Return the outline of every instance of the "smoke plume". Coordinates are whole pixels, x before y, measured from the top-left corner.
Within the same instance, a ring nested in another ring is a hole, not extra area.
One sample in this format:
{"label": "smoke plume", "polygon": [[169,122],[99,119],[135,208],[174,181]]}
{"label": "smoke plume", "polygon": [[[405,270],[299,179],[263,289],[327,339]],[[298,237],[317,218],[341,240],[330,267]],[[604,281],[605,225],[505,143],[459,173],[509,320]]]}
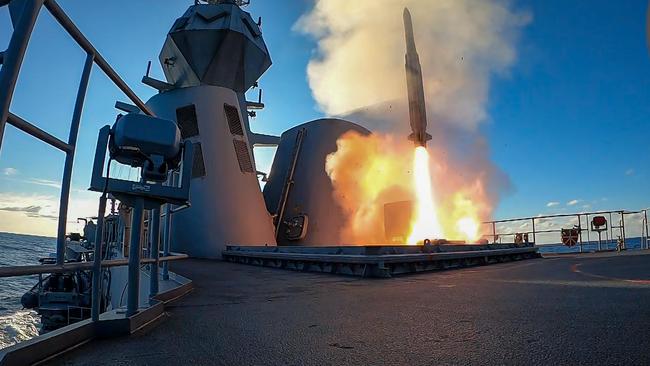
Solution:
{"label": "smoke plume", "polygon": [[[315,0],[314,7],[296,23],[296,29],[314,37],[317,42],[317,50],[308,65],[307,76],[315,100],[326,114],[345,117],[385,136],[392,135],[392,140],[401,146],[409,132],[406,83],[404,64],[405,43],[402,16],[403,8],[408,7],[412,15],[415,39],[422,68],[429,127],[428,131],[434,137],[429,146],[433,186],[440,203],[441,219],[450,221],[444,225],[452,229],[457,219],[466,215],[488,220],[501,194],[509,188],[509,179],[489,159],[489,143],[481,134],[480,124],[489,120],[486,110],[491,78],[506,75],[516,60],[516,44],[520,31],[532,19],[528,13],[513,9],[509,1],[495,0]],[[375,201],[370,207],[357,195],[350,194],[354,189],[342,182],[340,172],[358,163],[358,154],[348,153],[353,150],[362,153],[368,148],[358,144],[373,144],[379,141],[371,136],[368,141],[359,142],[357,138],[338,144],[348,148],[332,158],[328,171],[334,184],[337,200],[348,211],[378,212],[383,201],[377,201],[381,191],[374,195]],[[394,176],[383,183],[389,193],[397,189],[410,195],[401,183],[405,177]],[[358,232],[354,236],[344,235],[344,240],[359,242],[368,236]],[[376,160],[378,155],[368,154],[369,162]],[[393,160],[404,160],[404,156],[393,156]],[[350,227],[356,226],[352,216]],[[367,221],[362,227],[372,227]],[[350,202],[354,196],[359,202]]]}
{"label": "smoke plume", "polygon": [[520,30],[531,19],[528,14],[512,10],[508,2],[496,0],[383,0],[361,1],[337,0],[316,0],[314,8],[297,22],[296,28],[315,37],[318,43],[318,52],[308,65],[308,79],[316,100],[325,112],[332,115],[340,115],[385,101],[404,100],[406,93],[404,66],[405,45],[402,18],[403,7],[409,7],[413,18],[414,32],[422,66],[428,110],[442,122],[473,129],[486,118],[486,104],[490,79],[493,74],[505,74],[516,59],[515,42]]}

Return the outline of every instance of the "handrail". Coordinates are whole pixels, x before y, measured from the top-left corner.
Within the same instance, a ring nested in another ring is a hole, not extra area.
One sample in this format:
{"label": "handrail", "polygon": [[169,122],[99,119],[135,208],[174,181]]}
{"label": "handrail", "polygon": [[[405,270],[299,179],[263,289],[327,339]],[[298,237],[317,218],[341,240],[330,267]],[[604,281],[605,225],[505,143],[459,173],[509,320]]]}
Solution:
{"label": "handrail", "polygon": [[8,119],[9,110],[24,57],[40,9],[44,0],[31,0],[24,1],[20,17],[14,23],[14,29],[6,51],[4,51],[3,64],[0,70],[0,148],[2,143],[7,117]]}
{"label": "handrail", "polygon": [[[90,262],[81,262],[67,263],[63,265],[38,265],[16,266],[0,266],[0,278],[13,277],[52,273],[66,273],[75,272],[81,270],[91,270],[93,266],[93,262],[89,261]],[[124,266],[128,265],[128,259],[115,259],[111,260],[105,260],[101,262],[101,268],[107,268]],[[157,261],[164,262],[180,260],[190,258],[187,254],[174,253],[168,256],[160,257]],[[145,258],[140,261],[140,264],[149,264],[157,262],[152,258]]]}
{"label": "handrail", "polygon": [[144,102],[136,95],[108,63],[92,44],[82,33],[56,2],[55,0],[46,0],[44,4],[52,15],[79,45],[83,49],[88,53],[94,55],[94,62],[132,102],[136,104],[140,110],[149,115],[153,116],[154,114]]}
{"label": "handrail", "polygon": [[74,150],[73,146],[63,141],[39,128],[18,116],[10,112],[8,112],[7,122],[13,126],[34,137],[62,151],[66,152],[70,152]]}
{"label": "handrail", "polygon": [[[641,230],[641,249],[650,249],[650,232],[647,219],[647,213],[648,209],[632,210],[617,209],[615,210],[606,210],[587,212],[560,214],[554,214],[496,220],[483,222],[481,223],[491,225],[491,234],[483,234],[482,237],[487,238],[491,238],[496,242],[497,238],[512,236],[516,236],[520,234],[532,234],[533,238],[532,242],[537,243],[536,234],[561,233],[563,228],[538,230],[535,226],[536,221],[542,220],[564,218],[577,218],[577,225],[574,226],[579,232],[579,238],[580,250],[582,253],[582,247],[585,242],[592,243],[590,235],[591,231],[589,227],[589,219],[597,215],[609,215],[609,220],[610,224],[606,232],[607,238],[605,242],[614,241],[614,229],[620,230],[620,237],[623,242],[623,248],[627,240],[625,218],[626,215],[642,215]],[[515,232],[498,232],[495,224],[505,224],[522,221],[529,221],[532,225],[532,230],[523,227]],[[621,221],[618,226],[613,224],[612,214],[618,214]],[[599,234],[598,241],[598,250],[601,250],[601,240]],[[586,231],[586,238],[582,237]],[[587,222],[581,221],[586,218]],[[585,228],[583,224],[587,225]]]}
{"label": "handrail", "polygon": [[617,213],[630,214],[641,213],[645,210],[632,211],[620,210],[609,210],[605,211],[583,212],[576,213],[566,214],[554,214],[534,216],[529,217],[515,218],[496,220],[482,222],[483,224],[502,223],[520,221],[536,219],[554,218],[569,217],[574,217],[578,215],[591,215],[613,213]]}
{"label": "handrail", "polygon": [[[0,70],[0,146],[1,148],[6,122],[28,134],[66,153],[59,211],[59,220],[57,234],[57,264],[61,265],[64,261],[65,234],[72,169],[78,132],[90,75],[93,65],[97,65],[122,92],[146,114],[153,115],[153,113],[108,63],[99,52],[77,27],[55,0],[23,0],[22,10],[13,21],[14,29],[7,50],[2,52],[2,66]],[[71,123],[69,138],[66,142],[46,132],[40,128],[14,114],[9,110],[27,47],[39,13],[43,5],[56,20],[86,53],[86,59],[78,91]],[[9,4],[9,0],[0,0],[0,7]]]}

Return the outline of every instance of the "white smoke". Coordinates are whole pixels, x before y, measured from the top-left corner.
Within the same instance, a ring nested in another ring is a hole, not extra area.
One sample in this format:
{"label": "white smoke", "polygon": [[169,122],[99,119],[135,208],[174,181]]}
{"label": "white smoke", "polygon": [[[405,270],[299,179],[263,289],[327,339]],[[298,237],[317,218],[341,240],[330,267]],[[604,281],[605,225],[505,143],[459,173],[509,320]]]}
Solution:
{"label": "white smoke", "polygon": [[527,13],[513,10],[508,1],[493,0],[316,0],[313,9],[298,20],[295,28],[316,38],[319,49],[308,65],[308,79],[314,97],[325,113],[332,115],[343,115],[356,110],[388,101],[406,101],[406,88],[404,66],[405,44],[402,15],[404,7],[408,7],[412,15],[416,42],[423,72],[427,108],[430,115],[429,123],[446,123],[474,132],[478,124],[486,119],[486,105],[491,77],[495,74],[506,74],[516,59],[515,44],[521,28],[529,22],[531,17]]}

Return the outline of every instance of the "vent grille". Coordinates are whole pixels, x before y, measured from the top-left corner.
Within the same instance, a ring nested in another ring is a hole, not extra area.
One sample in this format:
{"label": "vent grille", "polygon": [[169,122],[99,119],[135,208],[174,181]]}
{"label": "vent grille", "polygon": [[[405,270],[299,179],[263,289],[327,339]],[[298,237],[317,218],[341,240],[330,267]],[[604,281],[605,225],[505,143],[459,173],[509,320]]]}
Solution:
{"label": "vent grille", "polygon": [[197,120],[196,109],[194,104],[186,106],[177,109],[176,112],[177,123],[179,127],[181,134],[182,139],[184,139],[195,136],[199,136],[199,132]]}
{"label": "vent grille", "polygon": [[231,105],[224,104],[224,110],[231,134],[240,136],[244,135],[241,121],[239,116],[239,112],[237,108]]}
{"label": "vent grille", "polygon": [[247,144],[245,141],[235,139],[233,141],[234,147],[237,157],[241,172],[248,173],[253,173],[254,171],[249,152]]}
{"label": "vent grille", "polygon": [[197,178],[206,176],[206,172],[203,157],[201,143],[193,143],[194,151],[192,167],[192,178]]}

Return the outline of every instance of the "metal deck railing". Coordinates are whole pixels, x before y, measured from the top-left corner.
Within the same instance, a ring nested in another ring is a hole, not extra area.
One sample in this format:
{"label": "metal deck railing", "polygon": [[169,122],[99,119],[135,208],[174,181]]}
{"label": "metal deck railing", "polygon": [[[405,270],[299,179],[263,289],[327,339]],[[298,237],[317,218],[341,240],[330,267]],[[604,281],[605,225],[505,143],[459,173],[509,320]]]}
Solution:
{"label": "metal deck railing", "polygon": [[[48,265],[6,266],[0,267],[0,278],[50,273],[67,273],[82,270],[92,270],[97,276],[101,269],[128,265],[128,259],[103,260],[96,258],[95,268],[92,262],[65,263],[66,229],[73,166],[79,129],[91,72],[96,65],[130,100],[143,113],[153,116],[152,112],[125,82],[77,27],[55,0],[0,0],[0,7],[16,5],[12,14],[13,32],[6,50],[0,52],[0,149],[3,141],[5,127],[7,123],[65,153],[65,159],[61,189],[58,221],[56,255],[56,264]],[[68,139],[64,141],[46,132],[30,122],[11,112],[10,107],[18,78],[28,45],[39,14],[44,6],[54,18],[86,54],[86,58],[77,92]],[[146,258],[141,260],[140,264],[151,264],[158,266],[159,262],[163,264],[163,279],[168,279],[167,262],[187,258],[187,255],[170,253],[169,216],[167,214],[163,243],[163,256],[159,258]],[[152,288],[158,289],[157,275],[152,281]],[[93,307],[93,321],[98,319],[98,310]]]}
{"label": "metal deck railing", "polygon": [[[613,210],[560,214],[541,215],[529,217],[504,219],[482,222],[489,227],[490,233],[486,233],[482,236],[496,243],[504,242],[503,239],[512,237],[514,242],[518,235],[527,235],[536,245],[543,245],[538,240],[538,236],[544,234],[558,234],[558,240],[549,244],[561,243],[562,229],[575,229],[578,233],[577,246],[581,253],[585,245],[595,243],[598,250],[603,250],[602,246],[603,242],[600,237],[596,239],[597,233],[590,228],[591,219],[596,216],[605,216],[608,220],[608,226],[606,232],[605,244],[620,240],[623,248],[625,248],[629,232],[626,225],[626,216],[635,215],[640,216],[640,230],[640,249],[650,249],[650,235],[647,209],[634,211],[620,210]],[[565,220],[566,227],[538,229],[544,223],[555,219]],[[521,222],[520,227],[498,230],[497,225],[513,225]],[[530,222],[530,230],[526,224]]]}

